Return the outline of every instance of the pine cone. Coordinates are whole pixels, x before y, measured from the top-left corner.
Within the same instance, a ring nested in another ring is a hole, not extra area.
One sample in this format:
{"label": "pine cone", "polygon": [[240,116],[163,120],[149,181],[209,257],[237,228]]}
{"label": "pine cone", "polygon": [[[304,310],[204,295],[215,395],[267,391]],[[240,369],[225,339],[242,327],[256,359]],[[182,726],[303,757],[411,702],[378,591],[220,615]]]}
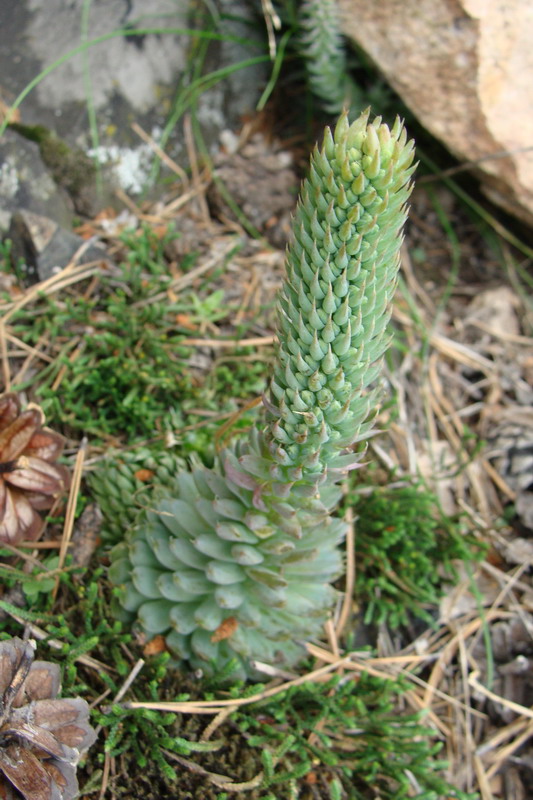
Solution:
{"label": "pine cone", "polygon": [[31,643],[14,638],[0,643],[0,800],[71,800],[77,793],[76,765],[82,752],[96,740],[96,733],[88,723],[89,711],[87,703],[79,698],[57,699],[60,688],[59,665],[41,661],[34,661],[34,651]]}
{"label": "pine cone", "polygon": [[0,540],[13,545],[24,539],[32,541],[38,539],[46,525],[38,511],[51,508],[56,500],[69,486],[70,478],[67,468],[55,463],[62,451],[64,443],[62,436],[44,427],[44,415],[40,408],[32,406],[21,413],[19,398],[13,392],[0,396]]}

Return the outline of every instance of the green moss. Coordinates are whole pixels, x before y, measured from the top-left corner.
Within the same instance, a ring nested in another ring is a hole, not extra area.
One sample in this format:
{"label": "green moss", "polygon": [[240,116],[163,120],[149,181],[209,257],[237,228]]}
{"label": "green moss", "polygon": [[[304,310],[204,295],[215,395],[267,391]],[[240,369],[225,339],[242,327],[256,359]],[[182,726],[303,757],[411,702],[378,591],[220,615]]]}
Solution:
{"label": "green moss", "polygon": [[95,180],[95,166],[89,157],[82,151],[76,148],[72,148],[52,131],[41,125],[26,125],[19,123],[11,123],[10,127],[25,138],[38,144],[42,160],[49,169],[56,183],[65,189],[70,195],[77,196],[86,187],[90,185]]}
{"label": "green moss", "polygon": [[[190,324],[197,328],[232,314],[220,291],[210,293],[208,286],[199,295],[188,289],[171,302],[166,293],[171,281],[165,249],[178,234],[171,230],[161,238],[146,225],[141,230],[122,234],[123,260],[118,269],[101,274],[97,291],[86,297],[82,296],[84,287],[77,287],[75,292],[44,296],[29,310],[25,309],[13,316],[13,329],[24,342],[33,346],[45,339],[53,344],[55,357],[37,376],[15,388],[33,388],[50,424],[70,434],[82,431],[94,439],[112,439],[114,445],[135,440],[162,437],[166,431],[189,426],[201,421],[200,417],[188,413],[191,408],[208,408],[218,413],[236,410],[235,398],[254,397],[262,387],[258,366],[238,365],[230,375],[226,363],[213,361],[200,371],[189,364],[195,350],[180,343],[191,336]],[[188,434],[182,438],[186,451],[202,449],[202,434]],[[183,258],[180,268],[184,273],[194,264],[194,255]]]}
{"label": "green moss", "polygon": [[357,567],[356,576],[356,599],[361,608],[365,623],[385,623],[394,628],[407,624],[412,615],[432,623],[431,609],[438,605],[444,585],[455,577],[454,561],[469,561],[482,557],[482,550],[472,535],[465,533],[461,519],[447,516],[441,511],[436,496],[420,485],[407,485],[396,488],[376,487],[367,493],[356,485],[352,489],[347,498],[356,519],[355,554]]}

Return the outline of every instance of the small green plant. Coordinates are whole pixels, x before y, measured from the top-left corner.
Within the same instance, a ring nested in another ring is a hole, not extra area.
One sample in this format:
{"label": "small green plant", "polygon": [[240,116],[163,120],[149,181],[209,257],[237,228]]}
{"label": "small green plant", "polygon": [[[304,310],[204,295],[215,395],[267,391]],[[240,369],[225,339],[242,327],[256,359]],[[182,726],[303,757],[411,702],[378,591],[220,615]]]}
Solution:
{"label": "small green plant", "polygon": [[[55,645],[49,650],[61,670],[64,693],[96,699],[103,689],[114,698],[132,667],[127,658],[128,648],[132,641],[131,632],[124,630],[109,611],[109,600],[103,588],[103,569],[97,569],[91,574],[86,574],[83,581],[74,582],[71,576],[64,575],[62,598],[65,606],[65,612],[51,614],[44,611],[32,611],[16,608],[0,600],[0,612],[5,609],[18,615],[28,622],[37,622],[45,627],[46,637]],[[101,782],[101,771],[95,768],[102,763],[106,753],[117,757],[127,752],[141,772],[148,766],[153,771],[163,792],[176,780],[176,772],[164,756],[164,751],[188,755],[193,751],[202,749],[202,745],[178,736],[177,715],[159,713],[143,709],[129,710],[111,703],[92,712],[92,723],[104,729],[99,738],[100,748],[92,768],[92,776]],[[146,701],[159,699],[166,682],[169,655],[164,653],[149,659],[135,685],[134,698]],[[9,617],[0,617],[0,638],[9,637],[12,624]],[[85,656],[94,665],[91,670],[82,664]],[[204,750],[212,749],[214,745],[205,745]],[[172,685],[177,687],[178,681],[175,676]],[[63,647],[57,649],[59,641]]]}
{"label": "small green plant", "polygon": [[302,28],[301,42],[311,90],[319,98],[325,110],[337,116],[344,106],[351,107],[354,95],[358,94],[355,84],[348,77],[346,53],[340,30],[336,0],[303,0],[300,11],[300,20]]}
{"label": "small green plant", "polygon": [[[226,793],[216,783],[225,779],[250,786],[242,795],[253,800],[313,800],[315,787],[322,797],[334,800],[364,800],[379,793],[382,800],[468,798],[448,785],[439,773],[444,767],[437,754],[440,746],[416,716],[396,713],[407,684],[362,674],[357,680],[339,675],[323,683],[307,683],[289,689],[269,699],[237,709],[208,742],[201,741],[207,720],[197,715],[158,712],[113,701],[132,669],[130,649],[134,642],[131,631],[112,619],[102,568],[82,576],[64,575],[59,614],[13,608],[0,599],[0,610],[6,608],[31,624],[36,622],[45,630],[46,639],[40,646],[42,656],[51,656],[61,667],[64,695],[82,695],[93,707],[90,722],[101,730],[90,762],[81,772],[82,795],[100,788],[105,757],[115,757],[120,770],[112,785],[118,797],[130,797],[145,785],[147,797],[196,796],[212,800],[235,797],[234,791]],[[224,683],[225,697],[239,699],[262,690],[261,685],[227,684],[224,672],[204,683],[176,671],[167,652],[148,658],[132,684],[125,699],[144,702],[171,700],[213,699]],[[0,638],[9,638],[15,625],[9,618],[0,619]],[[104,691],[108,697],[95,703]],[[124,769],[122,758],[129,759]]]}
{"label": "small green plant", "polygon": [[124,529],[133,525],[140,509],[149,504],[155,487],[160,489],[173,486],[177,472],[186,466],[186,462],[171,451],[141,448],[135,450],[110,452],[89,474],[88,478],[91,491],[98,503],[104,518],[104,526],[102,534],[105,541],[110,541],[114,544],[123,538]]}
{"label": "small green plant", "polygon": [[[219,378],[216,362],[201,377],[188,368],[192,350],[180,343],[191,334],[190,326],[199,327],[231,315],[220,290],[203,293],[183,292],[176,301],[169,301],[166,292],[171,281],[164,249],[177,236],[171,229],[162,237],[145,225],[138,231],[128,231],[121,235],[124,256],[119,268],[103,273],[95,290],[85,297],[77,291],[42,297],[29,313],[25,308],[13,316],[13,331],[26,343],[33,346],[44,340],[53,342],[56,358],[39,372],[38,379],[20,383],[19,389],[36,386],[35,395],[51,423],[60,424],[70,432],[80,430],[94,438],[112,437],[118,443],[122,437],[129,443],[136,438],[150,438],[176,427],[176,415],[186,426],[187,409],[199,406],[217,408],[214,398],[214,388],[228,377],[226,367],[222,364]],[[236,398],[253,396],[257,389],[257,379],[240,369],[241,383],[232,382]],[[180,266],[185,273],[195,261],[193,255],[185,258]],[[235,410],[236,404],[227,396],[222,410]]]}
{"label": "small green plant", "polygon": [[308,180],[304,182],[294,221],[294,237],[287,254],[287,274],[278,302],[279,344],[265,401],[265,421],[252,427],[247,438],[225,449],[211,470],[200,466],[177,474],[174,489],[155,501],[122,543],[114,547],[109,575],[124,609],[148,635],[164,634],[168,645],[180,658],[207,669],[218,669],[237,656],[244,675],[252,660],[293,663],[303,655],[299,641],[318,635],[336,596],[332,583],[343,572],[339,544],[345,536],[345,523],[333,515],[340,498],[340,477],[358,466],[378,398],[378,389],[367,389],[379,374],[381,358],[388,344],[387,324],[398,271],[401,230],[406,217],[414,150],[399,119],[391,129],[378,119],[368,124],[368,111],[351,125],[343,113],[334,134],[327,128],[322,147],[313,152]]}
{"label": "small green plant", "polygon": [[[54,589],[56,581],[56,573],[50,576],[38,569],[34,569],[31,575],[28,575],[21,580],[20,585],[29,603],[31,604],[39,601],[39,595],[44,594],[49,598]],[[52,572],[58,568],[59,562],[59,557],[55,555],[44,559],[41,563],[47,572]]]}
{"label": "small green plant", "polygon": [[29,572],[23,570],[12,564],[6,564],[2,561],[13,555],[10,551],[0,547],[0,579],[2,584],[7,590],[19,585],[28,603],[45,609],[51,598],[51,593],[55,586],[57,573],[49,574],[58,566],[58,556],[51,556],[43,560]]}
{"label": "small green plant", "polygon": [[12,244],[11,240],[6,238],[7,239],[0,239],[0,272],[4,272],[7,273],[11,272],[11,254]]}
{"label": "small green plant", "polygon": [[[127,752],[141,771],[148,768],[152,771],[159,771],[165,785],[175,784],[178,779],[178,773],[169,760],[169,755],[175,754],[187,756],[195,752],[208,752],[219,747],[216,743],[204,743],[191,741],[178,734],[179,728],[177,715],[173,713],[164,714],[147,709],[129,709],[117,704],[113,704],[100,711],[95,715],[97,721],[102,727],[106,738],[104,752],[113,757],[117,757]],[[165,684],[169,657],[168,653],[151,659],[149,664],[144,668],[141,695],[144,701],[156,701],[160,698],[162,688]],[[186,699],[189,695],[183,695],[178,699]]]}
{"label": "small green plant", "polygon": [[58,357],[41,371],[36,393],[48,418],[59,420],[70,429],[80,429],[93,436],[115,435],[118,430],[131,437],[153,429],[167,411],[169,393],[187,389],[187,378],[181,378],[185,359],[179,357],[179,341],[182,336],[170,317],[178,311],[158,302],[149,302],[152,296],[165,288],[169,281],[163,251],[166,242],[176,235],[171,232],[161,240],[146,226],[139,234],[127,233],[121,237],[127,253],[118,273],[103,275],[98,292],[86,297],[68,293],[58,300],[53,296],[43,296],[37,313],[33,312],[33,323],[29,327],[26,312],[22,311],[14,317],[13,328],[24,341],[33,345],[45,336],[51,339],[59,350]]}
{"label": "small green plant", "polygon": [[355,554],[356,558],[356,598],[364,613],[364,622],[377,624],[386,623],[393,628],[407,624],[412,616],[432,622],[430,609],[438,605],[444,583],[455,577],[453,560],[470,561],[481,556],[481,550],[471,535],[463,534],[460,520],[448,517],[441,512],[437,498],[423,486],[408,485],[395,488],[374,488],[368,495],[355,485],[345,500],[352,507],[356,520]]}
{"label": "small green plant", "polygon": [[[278,760],[275,769],[265,770],[261,789],[273,788],[275,798],[290,798],[290,780],[297,779],[300,790],[299,797],[341,797],[350,800],[366,800],[370,797],[379,797],[383,800],[406,800],[411,797],[420,800],[437,800],[444,797],[465,799],[469,796],[452,788],[438,773],[445,765],[435,757],[442,745],[431,741],[429,729],[422,725],[417,715],[397,715],[396,704],[407,687],[403,681],[388,680],[363,674],[357,680],[337,676],[322,684],[307,683],[290,689],[275,698],[238,711],[233,718],[235,725],[246,734],[248,745],[271,754],[283,747],[284,757]],[[313,795],[309,789],[314,785],[321,794]],[[232,690],[237,698],[239,690]],[[306,782],[310,792],[305,793]]]}
{"label": "small green plant", "polygon": [[[380,79],[369,84],[370,71],[361,52],[358,57],[349,59],[339,19],[339,9],[335,0],[303,0],[298,12],[300,54],[303,58],[311,91],[326,112],[333,115],[338,115],[344,107],[349,109],[353,119],[369,104],[383,114],[390,101],[390,91]],[[364,79],[360,85],[354,75],[354,67],[361,67],[358,71]]]}

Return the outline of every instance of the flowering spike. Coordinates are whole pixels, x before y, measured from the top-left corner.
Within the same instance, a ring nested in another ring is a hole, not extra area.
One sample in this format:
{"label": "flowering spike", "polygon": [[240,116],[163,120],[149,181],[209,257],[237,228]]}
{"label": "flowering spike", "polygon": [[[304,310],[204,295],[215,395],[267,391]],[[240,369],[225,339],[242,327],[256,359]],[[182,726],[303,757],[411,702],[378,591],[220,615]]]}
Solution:
{"label": "flowering spike", "polygon": [[337,310],[333,316],[333,320],[336,324],[340,326],[344,326],[350,317],[351,311],[350,299],[348,295],[347,295],[339,306]]}
{"label": "flowering spike", "polygon": [[341,170],[341,176],[343,180],[347,183],[351,182],[354,176],[351,169],[351,162],[347,154],[342,161]]}
{"label": "flowering spike", "polygon": [[365,174],[367,178],[371,179],[375,179],[379,175],[381,163],[380,151],[379,146],[373,154],[369,163],[365,168]]}
{"label": "flowering spike", "polygon": [[317,308],[315,300],[313,299],[309,316],[309,322],[311,326],[315,331],[323,328],[325,324],[322,320]]}
{"label": "flowering spike", "polygon": [[348,293],[349,289],[349,284],[347,278],[346,269],[343,272],[335,282],[334,285],[334,291],[337,298],[341,298],[345,297]]}
{"label": "flowering spike", "polygon": [[370,107],[367,107],[360,115],[360,116],[353,121],[349,127],[348,134],[348,143],[349,147],[359,147],[362,139],[366,132],[368,136],[368,121],[370,114]]}
{"label": "flowering spike", "polygon": [[296,366],[297,372],[304,376],[306,376],[310,374],[312,370],[306,362],[303,357],[301,351],[299,351],[296,356]]}
{"label": "flowering spike", "polygon": [[329,344],[328,351],[322,361],[321,366],[321,370],[325,375],[329,375],[335,372],[339,362],[337,357],[333,353],[330,345]]}
{"label": "flowering spike", "polygon": [[345,110],[343,110],[340,115],[335,128],[334,135],[334,140],[335,144],[346,139],[350,126],[348,116],[348,112]]}
{"label": "flowering spike", "polygon": [[325,293],[320,284],[319,272],[317,270],[313,277],[309,287],[310,293],[314,300],[323,300]]}
{"label": "flowering spike", "polygon": [[324,263],[320,271],[320,274],[323,281],[329,283],[335,280],[336,276],[336,272],[333,269],[329,257]]}
{"label": "flowering spike", "polygon": [[367,183],[364,172],[362,170],[351,184],[352,191],[356,196],[361,195],[365,188]]}
{"label": "flowering spike", "polygon": [[305,324],[302,317],[302,315],[300,312],[298,323],[298,334],[301,341],[306,345],[310,345],[313,339],[313,335],[309,329]]}
{"label": "flowering spike", "polygon": [[362,146],[363,153],[372,157],[373,157],[375,153],[379,153],[380,148],[380,144],[375,125],[375,121],[374,123],[368,126],[366,132],[366,136],[364,142]]}

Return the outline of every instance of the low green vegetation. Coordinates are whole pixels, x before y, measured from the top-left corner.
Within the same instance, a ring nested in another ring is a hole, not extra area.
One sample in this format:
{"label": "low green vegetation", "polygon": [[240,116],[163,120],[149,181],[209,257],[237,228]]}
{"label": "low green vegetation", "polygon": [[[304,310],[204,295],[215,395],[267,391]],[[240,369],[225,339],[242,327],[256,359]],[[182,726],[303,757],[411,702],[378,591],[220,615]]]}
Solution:
{"label": "low green vegetation", "polygon": [[[442,797],[467,798],[440,777],[439,745],[418,716],[397,713],[397,706],[408,686],[407,682],[368,676],[337,675],[322,683],[309,682],[285,690],[271,698],[234,710],[207,741],[201,739],[207,723],[202,716],[126,707],[114,701],[134,665],[132,654],[135,642],[133,633],[111,618],[104,571],[99,567],[88,572],[78,571],[63,573],[60,607],[50,614],[31,598],[29,608],[21,610],[0,599],[0,638],[7,638],[15,627],[9,615],[14,613],[31,626],[37,624],[45,635],[39,646],[39,656],[61,663],[64,695],[80,695],[96,705],[91,722],[100,729],[98,744],[91,749],[91,757],[79,770],[82,797],[100,789],[106,758],[127,759],[131,766],[110,784],[117,797],[138,796],[139,782],[147,787],[147,797],[204,797],[208,800],[284,800],[321,798],[335,800],[364,800],[379,797],[383,800],[437,800]],[[221,696],[238,699],[262,692],[263,685],[224,684],[224,675],[204,682],[190,674],[176,672],[166,653],[149,657],[128,692],[128,699],[136,702],[207,700]],[[225,782],[243,785],[240,793],[221,789]]]}
{"label": "low green vegetation", "polygon": [[354,480],[346,499],[355,516],[356,600],[363,612],[365,624],[385,624],[393,628],[408,624],[413,618],[419,618],[430,624],[433,620],[432,612],[437,607],[445,586],[456,578],[456,564],[482,557],[484,550],[473,537],[463,529],[462,520],[444,514],[435,495],[423,486],[408,484],[394,488],[376,486],[370,489]]}
{"label": "low green vegetation", "polygon": [[[201,295],[189,288],[175,297],[170,290],[172,281],[164,249],[178,235],[170,229],[161,236],[145,225],[139,230],[126,232],[120,237],[122,259],[118,267],[106,270],[95,284],[87,282],[59,295],[43,295],[30,311],[24,309],[13,316],[12,331],[26,344],[39,349],[50,347],[51,361],[36,374],[26,377],[14,388],[18,390],[30,389],[46,414],[49,423],[73,434],[82,431],[93,438],[113,440],[118,444],[154,437],[199,421],[199,417],[188,413],[194,407],[222,412],[236,409],[237,399],[254,397],[259,391],[264,364],[235,359],[228,368],[228,361],[213,359],[202,371],[188,365],[194,350],[180,343],[205,326],[232,315],[232,309],[223,303],[223,293],[219,288],[210,292],[208,280],[204,280]],[[184,274],[194,266],[194,253],[181,260],[180,271]]]}

